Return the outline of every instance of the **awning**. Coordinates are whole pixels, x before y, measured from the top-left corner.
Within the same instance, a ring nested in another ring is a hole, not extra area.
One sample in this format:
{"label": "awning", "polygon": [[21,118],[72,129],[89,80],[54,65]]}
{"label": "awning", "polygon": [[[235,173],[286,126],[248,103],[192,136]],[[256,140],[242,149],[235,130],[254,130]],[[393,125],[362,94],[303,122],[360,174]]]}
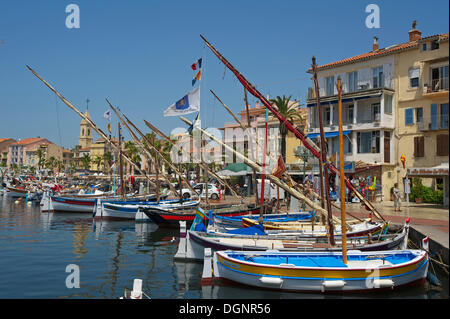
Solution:
{"label": "awning", "polygon": [[[339,136],[339,131],[335,132],[326,132],[325,134],[325,138],[328,138],[335,137]],[[307,136],[308,138],[313,139],[319,136],[321,134],[319,133],[315,133],[311,134],[308,134]],[[346,130],[348,131],[343,131],[343,135],[347,135],[353,131],[350,130]]]}

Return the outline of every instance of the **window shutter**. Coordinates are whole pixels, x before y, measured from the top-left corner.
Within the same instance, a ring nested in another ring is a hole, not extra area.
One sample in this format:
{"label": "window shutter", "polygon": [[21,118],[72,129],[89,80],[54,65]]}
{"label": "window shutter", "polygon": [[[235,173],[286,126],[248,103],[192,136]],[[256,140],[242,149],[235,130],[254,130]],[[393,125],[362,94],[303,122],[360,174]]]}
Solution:
{"label": "window shutter", "polygon": [[418,156],[423,157],[424,157],[424,136],[420,136],[419,141],[420,139],[419,147],[420,145],[419,149],[419,153],[420,155]]}
{"label": "window shutter", "polygon": [[405,125],[412,125],[414,120],[413,119],[413,109],[411,108],[407,108],[409,109],[405,109]]}
{"label": "window shutter", "polygon": [[449,148],[448,137],[450,136],[441,134],[442,135],[437,135],[437,156],[448,156],[449,154]]}

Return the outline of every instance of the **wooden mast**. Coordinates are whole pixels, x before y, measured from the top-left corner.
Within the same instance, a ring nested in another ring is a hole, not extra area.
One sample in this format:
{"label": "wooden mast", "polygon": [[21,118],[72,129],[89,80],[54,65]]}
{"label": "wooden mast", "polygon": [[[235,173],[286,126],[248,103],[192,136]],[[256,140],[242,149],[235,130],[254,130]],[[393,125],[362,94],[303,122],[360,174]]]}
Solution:
{"label": "wooden mast", "polygon": [[[246,110],[247,119],[247,123],[249,131],[249,136],[251,136],[251,124],[249,112],[249,108],[247,96],[247,91],[245,87],[244,88],[244,98]],[[257,181],[257,171],[253,169],[252,172],[252,176],[253,180],[255,197],[255,202],[257,206],[258,204],[258,200]],[[252,147],[251,151],[253,152],[253,148],[254,146],[252,143]]]}
{"label": "wooden mast", "polygon": [[[325,179],[325,195],[327,207],[328,215],[329,238],[331,246],[335,246],[334,235],[334,226],[331,218],[332,214],[332,210],[330,198],[330,192],[329,179],[328,168],[323,166],[323,165],[327,160],[326,156],[327,152],[325,141],[323,125],[322,112],[322,108],[320,102],[320,95],[318,81],[317,77],[316,60],[314,56],[312,59],[312,67],[314,75],[314,80],[316,95],[319,118],[320,136],[321,158],[322,162],[319,168],[321,170],[323,170],[323,174]],[[323,183],[323,181],[320,182]]]}
{"label": "wooden mast", "polygon": [[347,246],[346,229],[345,222],[346,224],[345,203],[345,192],[344,169],[344,159],[343,136],[342,109],[342,87],[340,75],[337,80],[338,99],[339,117],[339,155],[340,177],[340,188],[341,210],[341,219],[342,225],[341,229],[342,237],[342,246],[343,262],[347,265]]}
{"label": "wooden mast", "polygon": [[264,194],[265,188],[265,179],[266,161],[267,141],[268,121],[268,110],[266,107],[265,114],[265,139],[263,156],[262,175],[261,191],[260,206],[260,214],[261,218],[264,213],[265,193]]}
{"label": "wooden mast", "polygon": [[118,122],[118,133],[119,153],[119,171],[121,184],[120,185],[122,199],[125,200],[125,187],[123,173],[123,166],[122,151],[121,138],[122,140],[121,133],[121,129],[120,122]]}

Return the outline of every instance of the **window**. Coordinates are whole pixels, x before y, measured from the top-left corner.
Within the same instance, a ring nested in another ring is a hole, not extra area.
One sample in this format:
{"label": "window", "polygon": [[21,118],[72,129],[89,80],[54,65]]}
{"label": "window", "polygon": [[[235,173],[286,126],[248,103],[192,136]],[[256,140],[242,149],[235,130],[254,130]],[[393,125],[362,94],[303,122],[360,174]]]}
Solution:
{"label": "window", "polygon": [[372,104],[372,121],[379,121],[380,119],[380,103],[376,103]]}
{"label": "window", "polygon": [[447,103],[440,105],[440,128],[443,129],[448,129],[449,127],[449,104]]}
{"label": "window", "polygon": [[448,134],[440,134],[442,135],[437,135],[437,156],[448,156],[449,154],[449,143],[448,138],[449,138]]}
{"label": "window", "polygon": [[423,108],[421,107],[415,109],[416,117],[416,123],[422,123],[423,121]]}
{"label": "window", "polygon": [[326,78],[326,95],[329,96],[334,95],[334,76],[331,76]]}
{"label": "window", "polygon": [[422,51],[426,51],[427,49],[427,43],[423,43],[422,47]]}
{"label": "window", "polygon": [[379,153],[380,151],[380,132],[378,131],[373,131],[371,132],[358,132],[357,139],[357,152],[360,153]]}
{"label": "window", "polygon": [[381,88],[383,85],[384,80],[383,75],[383,67],[376,67],[378,68],[373,68],[373,88]]}
{"label": "window", "polygon": [[355,71],[353,72],[348,72],[348,92],[356,92],[357,90],[357,72]]}
{"label": "window", "polygon": [[325,125],[329,125],[331,120],[331,107],[324,107],[324,122],[323,124]]}
{"label": "window", "polygon": [[393,96],[388,94],[385,94],[384,97],[384,113],[387,114],[392,114],[392,110]]}
{"label": "window", "polygon": [[416,136],[418,137],[414,137],[414,156],[417,157],[424,157],[424,137],[422,136]]}
{"label": "window", "polygon": [[448,65],[440,67],[432,68],[431,69],[431,90],[434,92],[441,90],[448,90],[449,88],[449,67]]}
{"label": "window", "polygon": [[436,41],[432,41],[431,44],[431,50],[434,50],[439,49],[439,44],[438,40],[434,40]]}
{"label": "window", "polygon": [[347,119],[347,123],[353,123],[354,111],[354,105],[352,104],[353,105],[349,105],[347,111],[348,109]]}
{"label": "window", "polygon": [[413,113],[414,109],[412,108],[407,108],[409,109],[405,109],[405,125],[413,125],[414,123]]}
{"label": "window", "polygon": [[419,68],[409,69],[409,84],[410,88],[415,88],[419,87]]}
{"label": "window", "polygon": [[352,132],[345,136],[343,136],[343,138],[344,144],[343,142],[344,150],[344,154],[351,154],[352,152],[352,134],[353,134]]}

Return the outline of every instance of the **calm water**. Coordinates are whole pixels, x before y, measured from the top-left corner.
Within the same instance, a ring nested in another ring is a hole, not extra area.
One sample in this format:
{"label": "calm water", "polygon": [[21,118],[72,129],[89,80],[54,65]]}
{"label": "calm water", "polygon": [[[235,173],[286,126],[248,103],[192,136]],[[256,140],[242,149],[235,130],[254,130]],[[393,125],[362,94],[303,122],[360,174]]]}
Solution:
{"label": "calm water", "polygon": [[[118,298],[123,296],[124,288],[131,288],[134,278],[143,278],[143,291],[152,298],[161,299],[241,298],[259,299],[266,298],[343,298],[339,296],[314,294],[284,293],[247,288],[226,286],[202,287],[200,283],[203,264],[199,263],[174,262],[173,257],[177,249],[178,230],[160,228],[153,224],[137,224],[133,222],[93,222],[91,214],[53,213],[40,213],[38,204],[28,206],[23,203],[15,204],[13,199],[0,195],[0,298]],[[424,288],[411,288],[386,294],[352,295],[351,298],[448,298],[448,277],[439,277],[445,285],[442,291],[428,291]],[[71,274],[65,270],[68,264],[78,265],[80,270],[80,288],[66,288],[66,278]]]}

